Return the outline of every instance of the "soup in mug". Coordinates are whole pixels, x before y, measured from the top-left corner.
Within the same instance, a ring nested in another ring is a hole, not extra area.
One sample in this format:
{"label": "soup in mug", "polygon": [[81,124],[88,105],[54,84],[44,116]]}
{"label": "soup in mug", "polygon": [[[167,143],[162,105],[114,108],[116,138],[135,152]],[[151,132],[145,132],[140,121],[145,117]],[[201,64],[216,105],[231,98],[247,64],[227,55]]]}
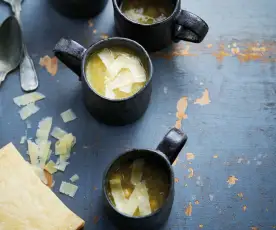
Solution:
{"label": "soup in mug", "polygon": [[172,14],[174,7],[170,0],[123,0],[121,6],[121,10],[124,15],[131,20],[142,24],[152,24],[160,22],[164,20],[170,16]]}
{"label": "soup in mug", "polygon": [[85,69],[88,82],[93,89],[100,95],[109,99],[122,99],[130,97],[137,93],[140,89],[144,87],[148,79],[147,73],[139,57],[136,56],[134,52],[125,48],[116,47],[112,48],[106,48],[92,54],[89,58]]}
{"label": "soup in mug", "polygon": [[108,174],[108,180],[109,184],[107,188],[107,194],[113,205],[119,212],[132,216],[145,216],[150,214],[162,207],[168,195],[169,189],[169,178],[166,172],[153,162],[142,159],[131,161],[113,166]]}

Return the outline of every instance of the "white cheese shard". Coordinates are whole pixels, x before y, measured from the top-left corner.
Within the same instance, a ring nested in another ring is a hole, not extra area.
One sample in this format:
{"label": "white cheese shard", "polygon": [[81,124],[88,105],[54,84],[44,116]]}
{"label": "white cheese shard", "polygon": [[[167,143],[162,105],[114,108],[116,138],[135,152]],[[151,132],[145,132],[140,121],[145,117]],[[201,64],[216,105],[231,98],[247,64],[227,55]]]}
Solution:
{"label": "white cheese shard", "polygon": [[59,191],[59,192],[69,196],[73,198],[75,195],[78,189],[78,186],[62,181]]}
{"label": "white cheese shard", "polygon": [[38,92],[31,92],[33,93],[24,94],[24,95],[13,98],[14,103],[19,106],[24,106],[28,104],[33,103],[40,100],[44,99],[45,97],[44,95]]}
{"label": "white cheese shard", "polygon": [[110,185],[111,193],[113,197],[116,207],[119,210],[117,211],[123,212],[123,211],[125,208],[127,200],[126,199],[124,195],[124,194],[121,183],[121,179],[119,178],[114,178],[116,179],[112,179],[109,181]]}
{"label": "white cheese shard", "polygon": [[137,159],[133,162],[132,166],[131,181],[131,183],[134,185],[136,185],[140,183],[143,175],[144,159]]}
{"label": "white cheese shard", "polygon": [[58,159],[55,166],[54,167],[58,170],[64,172],[66,168],[69,164],[70,163],[59,159]]}
{"label": "white cheese shard", "polygon": [[149,215],[151,213],[151,209],[150,205],[148,192],[146,187],[145,183],[141,182],[135,186],[135,188],[127,202],[126,205],[122,211],[121,209],[121,212],[131,216],[133,216],[137,208],[138,207],[139,207],[139,211],[141,216]]}
{"label": "white cheese shard", "polygon": [[107,69],[108,71],[111,65],[114,61],[114,56],[111,50],[110,50],[106,48],[104,49],[100,52],[98,54],[99,57]]}
{"label": "white cheese shard", "polygon": [[57,170],[55,167],[57,165],[51,160],[45,165],[44,169],[48,171],[50,174],[53,174],[58,171]]}
{"label": "white cheese shard", "polygon": [[69,133],[69,134],[64,135],[61,139],[56,142],[55,147],[55,154],[58,155],[62,155],[63,160],[65,160],[69,159],[72,147],[74,146],[76,142],[76,138],[71,134],[73,133]]}
{"label": "white cheese shard", "polygon": [[62,118],[62,119],[64,122],[65,123],[75,120],[77,117],[73,111],[71,110],[73,109],[69,109],[60,114]]}
{"label": "white cheese shard", "polygon": [[30,161],[32,165],[37,165],[39,164],[38,153],[39,152],[38,145],[33,142],[30,140],[27,141],[28,145],[28,153],[30,157]]}
{"label": "white cheese shard", "polygon": [[115,93],[114,92],[109,86],[108,83],[105,87],[105,97],[109,99],[115,99],[116,97]]}
{"label": "white cheese shard", "polygon": [[43,118],[39,123],[38,128],[36,134],[36,138],[39,140],[48,140],[49,135],[52,125],[52,117],[45,117],[47,118]]}
{"label": "white cheese shard", "polygon": [[20,144],[24,144],[26,141],[27,140],[27,136],[22,136],[20,142]]}
{"label": "white cheese shard", "polygon": [[131,93],[132,88],[132,84],[124,86],[123,86],[119,88],[119,90],[125,93]]}
{"label": "white cheese shard", "polygon": [[54,127],[51,133],[51,136],[59,140],[63,138],[66,134],[68,134],[67,132],[58,127]]}
{"label": "white cheese shard", "polygon": [[76,174],[74,174],[70,179],[70,181],[74,183],[75,182],[78,180],[79,180],[79,176]]}
{"label": "white cheese shard", "polygon": [[35,105],[34,103],[31,103],[27,105],[21,109],[19,111],[20,116],[22,120],[24,120],[31,116],[32,115],[39,111],[40,108]]}
{"label": "white cheese shard", "polygon": [[125,70],[125,69],[121,71],[120,71],[113,81],[111,81],[107,83],[112,90],[122,87],[130,85],[132,85],[134,81],[131,73],[129,70]]}

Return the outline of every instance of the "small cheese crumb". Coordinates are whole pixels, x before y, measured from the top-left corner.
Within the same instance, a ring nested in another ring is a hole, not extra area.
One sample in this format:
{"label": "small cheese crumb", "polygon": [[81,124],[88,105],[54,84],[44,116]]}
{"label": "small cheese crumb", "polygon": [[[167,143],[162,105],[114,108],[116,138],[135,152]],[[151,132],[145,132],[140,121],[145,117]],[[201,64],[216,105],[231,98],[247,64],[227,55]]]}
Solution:
{"label": "small cheese crumb", "polygon": [[47,118],[43,118],[39,123],[38,128],[36,134],[36,138],[40,140],[48,140],[49,135],[52,125],[52,117],[45,117]]}
{"label": "small cheese crumb", "polygon": [[69,196],[72,197],[74,197],[78,189],[78,186],[62,181],[59,191],[59,192]]}
{"label": "small cheese crumb", "polygon": [[67,110],[60,114],[62,118],[62,119],[64,122],[65,123],[75,120],[77,118],[74,112],[70,109]]}
{"label": "small cheese crumb", "polygon": [[69,166],[69,162],[63,161],[59,159],[58,158],[56,165],[57,166],[53,166],[58,170],[64,172],[67,166],[68,164]]}
{"label": "small cheese crumb", "polygon": [[24,144],[26,142],[27,138],[26,136],[22,136],[20,142],[20,144]]}
{"label": "small cheese crumb", "polygon": [[34,103],[31,103],[22,108],[19,112],[21,119],[24,120],[31,116],[32,115],[39,111],[40,108],[35,105]]}
{"label": "small cheese crumb", "polygon": [[19,106],[24,106],[28,104],[33,103],[40,100],[44,99],[46,97],[42,94],[37,92],[33,92],[33,93],[24,94],[24,95],[13,98],[14,103]]}
{"label": "small cheese crumb", "polygon": [[74,174],[70,179],[70,181],[74,183],[75,182],[78,180],[79,180],[79,176],[76,174]]}

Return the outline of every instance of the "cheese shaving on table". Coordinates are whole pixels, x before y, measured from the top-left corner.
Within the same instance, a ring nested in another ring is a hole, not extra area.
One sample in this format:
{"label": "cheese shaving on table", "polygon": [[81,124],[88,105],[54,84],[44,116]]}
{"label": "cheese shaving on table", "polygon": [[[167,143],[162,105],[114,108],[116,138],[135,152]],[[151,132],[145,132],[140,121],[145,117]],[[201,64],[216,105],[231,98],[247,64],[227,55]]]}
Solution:
{"label": "cheese shaving on table", "polygon": [[134,161],[132,165],[131,182],[134,185],[136,185],[140,183],[143,175],[144,160],[142,159],[138,159]]}
{"label": "cheese shaving on table", "polygon": [[38,145],[33,142],[30,140],[27,141],[28,145],[28,153],[30,157],[30,160],[32,165],[38,165],[39,161],[38,156],[39,148],[38,150]]}
{"label": "cheese shaving on table", "polygon": [[20,116],[22,120],[24,120],[31,116],[32,115],[39,111],[40,108],[35,105],[34,103],[31,103],[27,105],[21,109],[19,111]]}
{"label": "cheese shaving on table", "polygon": [[58,159],[55,166],[54,167],[58,170],[64,172],[66,168],[69,164],[70,163],[59,159]]}
{"label": "cheese shaving on table", "polygon": [[33,93],[24,94],[24,95],[13,98],[14,103],[19,106],[23,106],[28,104],[33,103],[40,100],[44,99],[45,97],[44,95],[38,92],[31,92]]}
{"label": "cheese shaving on table", "polygon": [[67,132],[58,127],[54,127],[51,133],[51,136],[59,140],[63,138],[66,134],[68,134]]}
{"label": "cheese shaving on table", "polygon": [[78,189],[78,186],[62,181],[59,191],[59,192],[69,196],[72,197],[74,197]]}
{"label": "cheese shaving on table", "polygon": [[58,171],[57,170],[55,167],[57,165],[51,160],[45,165],[44,169],[48,171],[50,174],[53,174]]}
{"label": "cheese shaving on table", "polygon": [[34,165],[39,166],[43,168],[46,162],[50,157],[51,149],[50,151],[51,142],[49,141],[40,141],[38,145],[30,140],[27,141],[28,145],[28,151],[30,158],[31,164]]}
{"label": "cheese shaving on table", "polygon": [[61,159],[65,160],[69,159],[72,147],[74,146],[76,142],[76,138],[70,133],[64,136],[58,141],[56,142],[55,147],[55,154],[58,155],[62,155]]}
{"label": "cheese shaving on table", "polygon": [[123,211],[125,208],[127,200],[125,198],[121,183],[121,179],[119,178],[114,178],[116,179],[112,179],[109,181],[110,185],[111,192],[117,209],[119,210],[117,211],[123,212]]}
{"label": "cheese shaving on table", "polygon": [[69,109],[60,114],[62,118],[62,119],[64,122],[65,123],[75,120],[77,117],[73,111],[71,110],[73,109]]}
{"label": "cheese shaving on table", "polygon": [[24,144],[26,141],[27,140],[27,136],[22,136],[20,142],[20,144]]}
{"label": "cheese shaving on table", "polygon": [[79,176],[76,174],[74,174],[70,179],[70,181],[74,183],[75,182],[78,180],[79,180]]}
{"label": "cheese shaving on table", "polygon": [[39,123],[38,128],[36,134],[36,138],[40,140],[48,140],[49,135],[52,125],[52,117],[45,117],[47,118],[43,118]]}

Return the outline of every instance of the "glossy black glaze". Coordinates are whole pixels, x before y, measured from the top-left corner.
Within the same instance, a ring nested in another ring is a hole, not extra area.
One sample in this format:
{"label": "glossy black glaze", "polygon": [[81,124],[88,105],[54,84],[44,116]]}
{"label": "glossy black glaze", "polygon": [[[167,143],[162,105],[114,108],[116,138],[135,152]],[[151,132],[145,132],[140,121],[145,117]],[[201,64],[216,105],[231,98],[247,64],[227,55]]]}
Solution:
{"label": "glossy black glaze", "polygon": [[143,46],[149,51],[156,51],[164,48],[170,45],[173,41],[178,42],[176,41],[183,40],[198,43],[202,41],[208,32],[209,28],[206,22],[202,19],[194,14],[184,10],[181,10],[181,0],[172,0],[172,3],[175,7],[172,15],[165,20],[161,22],[155,24],[149,25],[144,25],[134,22],[130,20],[121,12],[120,7],[122,0],[113,0],[113,4],[115,21],[115,26],[119,35],[135,40]]}
{"label": "glossy black glaze", "polygon": [[[177,156],[184,146],[187,140],[187,136],[179,130],[173,128],[167,133],[161,142],[158,146],[157,150],[141,149],[134,149],[127,152],[121,155],[114,160],[107,168],[103,176],[103,186],[102,190],[103,192],[104,206],[106,213],[108,217],[118,229],[127,230],[148,230],[159,229],[167,220],[171,212],[172,207],[174,199],[175,190],[174,189],[174,173],[171,164],[169,160],[173,156]],[[155,165],[159,165],[167,174],[170,185],[169,189],[168,196],[162,207],[155,212],[151,214],[144,217],[134,217],[123,214],[117,211],[113,206],[107,194],[108,178],[108,174],[112,167],[117,167],[118,164],[123,163],[128,161],[132,162],[134,160],[139,158],[143,158],[149,161],[152,161]],[[164,148],[161,146],[171,146],[171,148]],[[162,149],[164,152],[159,151]]]}
{"label": "glossy black glaze", "polygon": [[54,8],[60,12],[64,15],[71,17],[92,17],[96,15],[102,11],[106,5],[108,1],[108,0],[57,0],[49,0],[50,2],[54,7]]}
{"label": "glossy black glaze", "polygon": [[[96,43],[86,50],[86,49],[74,41],[65,39],[63,38],[58,42],[53,51],[58,58],[73,71],[79,76],[82,81],[84,100],[86,106],[89,112],[98,120],[110,125],[123,125],[131,123],[140,118],[145,112],[148,106],[150,100],[152,88],[151,82],[153,70],[152,64],[150,58],[145,50],[137,43],[128,39],[122,38],[112,38],[105,40]],[[113,47],[115,46],[126,47],[134,51],[141,59],[145,67],[148,74],[148,81],[142,89],[134,95],[128,98],[119,100],[111,100],[101,96],[95,92],[89,84],[86,77],[85,70],[86,63],[88,58],[92,53],[104,48]]]}

